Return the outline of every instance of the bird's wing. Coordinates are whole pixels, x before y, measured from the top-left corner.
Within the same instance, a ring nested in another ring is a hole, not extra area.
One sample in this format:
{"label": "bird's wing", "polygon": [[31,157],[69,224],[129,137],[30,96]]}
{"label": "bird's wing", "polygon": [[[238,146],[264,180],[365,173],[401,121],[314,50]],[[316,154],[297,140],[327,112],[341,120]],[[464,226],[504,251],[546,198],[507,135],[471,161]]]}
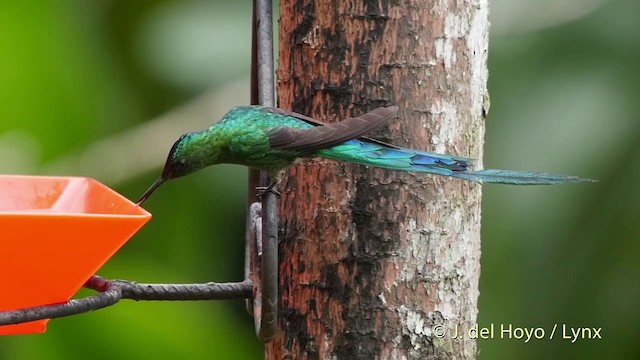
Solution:
{"label": "bird's wing", "polygon": [[[268,111],[297,118],[315,126],[315,127],[307,129],[301,129],[283,126],[275,128],[268,133],[269,143],[272,149],[281,150],[298,151],[304,153],[312,153],[319,150],[329,148],[355,138],[360,138],[365,134],[379,128],[385,124],[388,120],[394,116],[397,110],[396,106],[390,107],[381,107],[354,118],[349,118],[339,122],[327,124],[299,114],[288,112],[275,108],[269,108]],[[365,140],[387,146],[393,146],[373,139],[365,138]]]}
{"label": "bird's wing", "polygon": [[301,114],[275,107],[265,107],[261,109],[264,111],[269,112],[281,115],[287,116],[294,117],[315,126],[323,126],[328,124],[323,122]]}

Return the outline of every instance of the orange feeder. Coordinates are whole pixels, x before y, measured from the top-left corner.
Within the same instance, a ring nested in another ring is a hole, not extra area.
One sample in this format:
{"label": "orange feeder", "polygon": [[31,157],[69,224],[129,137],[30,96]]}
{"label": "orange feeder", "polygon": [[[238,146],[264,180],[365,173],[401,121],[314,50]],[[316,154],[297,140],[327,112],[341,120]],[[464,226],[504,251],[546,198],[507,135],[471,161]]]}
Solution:
{"label": "orange feeder", "polygon": [[[134,234],[151,218],[151,214],[111,189],[93,179],[77,177],[0,176],[0,311],[14,310],[29,307],[67,302],[100,267]],[[48,319],[21,324],[0,326],[0,335],[35,333],[45,332]]]}

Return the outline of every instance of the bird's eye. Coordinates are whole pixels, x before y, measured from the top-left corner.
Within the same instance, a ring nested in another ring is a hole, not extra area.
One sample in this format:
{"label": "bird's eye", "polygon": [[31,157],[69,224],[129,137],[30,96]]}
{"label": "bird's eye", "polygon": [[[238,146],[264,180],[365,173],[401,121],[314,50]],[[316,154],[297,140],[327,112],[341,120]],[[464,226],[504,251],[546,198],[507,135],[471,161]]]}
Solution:
{"label": "bird's eye", "polygon": [[173,163],[173,169],[172,169],[174,173],[180,173],[186,166],[186,162],[184,159],[180,159]]}

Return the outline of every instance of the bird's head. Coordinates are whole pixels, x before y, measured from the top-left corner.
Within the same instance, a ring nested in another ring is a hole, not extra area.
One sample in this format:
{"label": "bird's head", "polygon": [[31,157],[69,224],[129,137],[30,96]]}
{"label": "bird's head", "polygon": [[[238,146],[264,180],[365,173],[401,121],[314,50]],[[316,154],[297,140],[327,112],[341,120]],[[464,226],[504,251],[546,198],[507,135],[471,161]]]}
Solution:
{"label": "bird's head", "polygon": [[206,166],[203,162],[203,158],[202,153],[196,143],[194,138],[197,133],[188,133],[181,136],[173,145],[168,155],[162,174],[141,197],[136,204],[140,205],[161,185],[166,181],[190,174]]}

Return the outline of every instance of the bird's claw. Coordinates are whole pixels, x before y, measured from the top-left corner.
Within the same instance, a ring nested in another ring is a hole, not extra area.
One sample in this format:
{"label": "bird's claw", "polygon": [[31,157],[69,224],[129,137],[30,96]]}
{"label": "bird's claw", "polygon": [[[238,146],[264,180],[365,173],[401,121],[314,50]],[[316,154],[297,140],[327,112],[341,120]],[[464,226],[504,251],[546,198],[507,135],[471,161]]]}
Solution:
{"label": "bird's claw", "polygon": [[277,184],[273,183],[268,186],[260,186],[256,187],[256,198],[261,201],[265,193],[269,192],[274,194],[278,199],[281,197],[281,193],[277,190],[275,188]]}

